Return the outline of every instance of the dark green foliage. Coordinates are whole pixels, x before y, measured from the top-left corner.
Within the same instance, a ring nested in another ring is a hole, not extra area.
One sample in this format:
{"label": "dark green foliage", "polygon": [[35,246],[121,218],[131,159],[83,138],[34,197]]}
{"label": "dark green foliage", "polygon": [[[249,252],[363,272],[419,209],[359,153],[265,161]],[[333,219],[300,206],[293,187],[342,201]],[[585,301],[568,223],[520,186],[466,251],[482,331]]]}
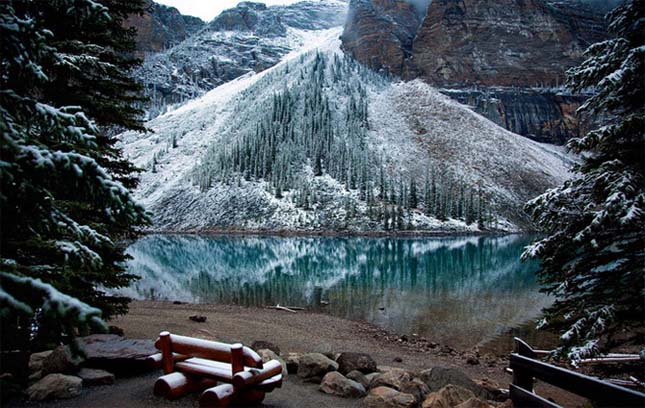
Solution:
{"label": "dark green foliage", "polygon": [[643,267],[645,263],[645,180],[644,176],[645,156],[643,133],[645,126],[645,85],[643,81],[645,58],[645,4],[640,0],[625,2],[609,15],[610,29],[615,38],[591,46],[586,52],[587,60],[567,73],[569,86],[575,91],[594,88],[596,93],[581,107],[581,111],[598,116],[605,124],[581,138],[572,140],[568,147],[583,155],[582,163],[575,167],[576,174],[571,180],[530,202],[527,207],[534,220],[546,231],[547,237],[535,243],[526,251],[525,256],[538,258],[543,262],[540,276],[545,291],[557,297],[554,305],[546,310],[545,326],[561,332],[562,346],[560,350],[574,360],[587,357],[625,342],[643,343],[642,334],[645,298]]}
{"label": "dark green foliage", "polygon": [[[453,186],[442,173],[439,180],[432,171],[432,182],[426,181],[424,193],[420,195],[417,174],[402,175],[400,169],[372,152],[367,142],[369,126],[368,91],[364,83],[380,85],[387,83],[387,79],[365,68],[349,57],[329,56],[318,52],[301,57],[299,76],[263,103],[266,108],[250,119],[255,125],[253,131],[244,130],[234,135],[237,141],[230,149],[212,149],[202,164],[195,171],[194,180],[204,192],[215,183],[231,184],[241,175],[249,182],[267,182],[277,198],[289,199],[304,210],[315,210],[318,198],[313,194],[312,177],[328,176],[343,184],[345,191],[365,204],[364,208],[356,208],[348,213],[352,218],[364,215],[382,225],[384,229],[405,229],[405,222],[397,222],[398,218],[412,220],[411,213],[422,208],[426,215],[446,220],[450,218],[465,220],[464,197],[468,189],[465,185]],[[375,214],[378,207],[383,213],[382,217]],[[398,217],[399,210],[407,214]],[[285,74],[284,69],[274,74]],[[388,220],[388,211],[394,211]]]}
{"label": "dark green foliage", "polygon": [[[129,77],[127,72],[135,62],[124,54],[132,47],[132,32],[123,29],[120,24],[127,14],[141,10],[141,1],[110,1],[60,0],[45,2],[14,0],[0,3],[0,68],[0,102],[2,143],[0,176],[1,190],[0,200],[2,243],[0,248],[2,287],[9,295],[3,301],[4,311],[14,310],[23,320],[4,320],[3,325],[17,322],[26,330],[25,319],[36,315],[42,329],[48,326],[53,330],[44,337],[55,342],[62,332],[74,334],[70,325],[92,320],[102,311],[103,318],[127,311],[127,299],[109,294],[103,289],[127,286],[134,277],[124,272],[125,252],[118,240],[132,235],[135,227],[145,224],[148,219],[143,209],[134,201],[126,188],[136,185],[134,169],[115,147],[114,131],[122,129],[144,130],[137,110],[131,107],[138,99],[139,87]],[[73,306],[71,314],[59,314],[64,308],[48,303],[47,296],[54,296]],[[84,309],[72,299],[76,298],[99,309]],[[33,294],[25,293],[27,287],[37,288]],[[3,334],[10,333],[5,325]]]}

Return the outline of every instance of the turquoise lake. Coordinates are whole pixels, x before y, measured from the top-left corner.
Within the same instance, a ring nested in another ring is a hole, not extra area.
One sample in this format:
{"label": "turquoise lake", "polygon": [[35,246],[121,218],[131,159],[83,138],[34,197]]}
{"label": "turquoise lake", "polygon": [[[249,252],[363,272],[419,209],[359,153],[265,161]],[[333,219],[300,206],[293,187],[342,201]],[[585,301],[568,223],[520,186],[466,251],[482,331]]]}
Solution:
{"label": "turquoise lake", "polygon": [[535,262],[520,262],[520,254],[534,237],[517,235],[490,237],[361,238],[150,235],[142,238],[129,247],[128,253],[134,258],[128,264],[128,270],[142,278],[121,293],[137,299],[164,300],[211,304],[226,304],[259,307],[272,305],[295,306],[344,318],[365,321],[399,334],[424,336],[431,340],[460,347],[466,347],[504,341],[510,332],[531,336],[528,322],[538,317],[542,308],[552,301],[540,292],[535,274],[538,266]]}

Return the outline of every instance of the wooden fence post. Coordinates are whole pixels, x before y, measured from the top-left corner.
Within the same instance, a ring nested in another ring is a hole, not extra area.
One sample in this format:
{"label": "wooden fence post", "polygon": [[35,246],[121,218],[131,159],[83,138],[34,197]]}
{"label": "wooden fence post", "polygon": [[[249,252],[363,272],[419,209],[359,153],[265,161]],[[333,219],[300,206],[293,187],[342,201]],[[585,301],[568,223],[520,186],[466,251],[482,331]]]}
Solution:
{"label": "wooden fence post", "polygon": [[[526,373],[516,367],[513,371],[513,384],[529,392],[533,392],[534,380],[532,374]],[[535,359],[536,355],[533,350],[529,345],[519,338],[515,337],[514,339],[515,343],[515,352],[520,355],[528,358]]]}

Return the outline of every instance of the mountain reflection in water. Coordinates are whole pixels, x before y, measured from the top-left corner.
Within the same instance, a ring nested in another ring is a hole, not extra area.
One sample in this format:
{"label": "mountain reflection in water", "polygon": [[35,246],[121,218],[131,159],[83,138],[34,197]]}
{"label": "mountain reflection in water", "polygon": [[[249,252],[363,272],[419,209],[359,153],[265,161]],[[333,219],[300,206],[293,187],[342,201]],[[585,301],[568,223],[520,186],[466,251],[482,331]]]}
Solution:
{"label": "mountain reflection in water", "polygon": [[536,263],[519,261],[523,248],[531,242],[532,236],[409,238],[372,238],[197,236],[177,236],[156,235],[145,237],[134,243],[127,252],[134,258],[128,264],[129,272],[143,277],[121,293],[137,299],[176,300],[197,303],[211,303],[261,307],[278,304],[303,307],[345,318],[366,321],[400,334],[418,334],[431,340],[457,347],[468,347],[485,342],[539,315],[541,308],[549,304],[550,299],[539,292],[535,276]]}

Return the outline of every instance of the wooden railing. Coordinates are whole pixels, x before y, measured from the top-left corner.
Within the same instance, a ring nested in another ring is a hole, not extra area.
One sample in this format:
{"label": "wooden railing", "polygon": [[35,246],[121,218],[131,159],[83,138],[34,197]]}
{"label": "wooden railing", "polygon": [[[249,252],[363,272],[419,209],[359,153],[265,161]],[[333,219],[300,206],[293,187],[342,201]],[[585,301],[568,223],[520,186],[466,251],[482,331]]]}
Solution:
{"label": "wooden railing", "polygon": [[519,338],[515,338],[516,349],[510,358],[510,365],[513,375],[513,382],[510,386],[510,396],[515,406],[520,407],[540,407],[561,408],[557,404],[537,395],[533,390],[534,380],[537,379],[590,400],[597,407],[645,407],[645,394],[609,383],[604,381],[543,362],[536,359],[542,352],[538,350],[534,350],[527,344]]}

